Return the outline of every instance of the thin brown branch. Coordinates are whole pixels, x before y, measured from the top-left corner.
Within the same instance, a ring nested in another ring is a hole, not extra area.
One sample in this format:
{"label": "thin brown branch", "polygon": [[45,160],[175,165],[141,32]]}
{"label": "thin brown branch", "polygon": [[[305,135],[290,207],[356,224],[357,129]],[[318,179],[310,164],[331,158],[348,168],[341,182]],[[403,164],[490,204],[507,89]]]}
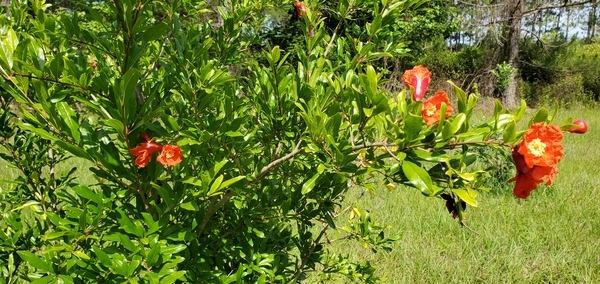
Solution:
{"label": "thin brown branch", "polygon": [[25,74],[16,73],[12,74],[15,76],[38,80],[43,81],[51,82],[66,86],[75,88],[79,88],[83,90],[87,90],[89,89],[85,86],[79,85],[71,83],[64,82],[57,79],[46,77],[40,77],[33,75],[29,74]]}
{"label": "thin brown branch", "polygon": [[381,142],[373,142],[371,143],[364,143],[360,145],[357,145],[353,147],[353,151],[356,151],[367,148],[378,147],[396,146],[397,145],[393,143]]}
{"label": "thin brown branch", "polygon": [[313,242],[306,255],[302,258],[301,263],[289,282],[291,283],[295,283],[297,279],[304,271],[303,267],[304,267],[314,252],[316,248],[320,243],[321,238],[325,235],[325,233],[329,227],[330,226],[326,223],[325,223],[319,235]]}
{"label": "thin brown branch", "polygon": [[586,1],[571,3],[563,2],[563,4],[555,5],[550,5],[537,7],[523,12],[522,15],[523,16],[545,10],[562,8],[566,8],[580,6],[593,2],[590,0],[586,0]]}
{"label": "thin brown branch", "polygon": [[302,141],[298,142],[294,150],[291,152],[282,157],[271,162],[267,165],[263,167],[257,175],[253,176],[253,179],[258,179],[267,174],[270,170],[278,165],[291,159],[297,155],[302,153],[306,150],[304,149],[306,148],[300,147],[301,142]]}
{"label": "thin brown branch", "polygon": [[234,195],[236,191],[230,190],[225,193],[225,194],[218,202],[210,207],[205,214],[200,225],[198,226],[197,231],[196,229],[198,238],[202,237],[203,232],[211,217],[216,213],[218,209],[225,205]]}

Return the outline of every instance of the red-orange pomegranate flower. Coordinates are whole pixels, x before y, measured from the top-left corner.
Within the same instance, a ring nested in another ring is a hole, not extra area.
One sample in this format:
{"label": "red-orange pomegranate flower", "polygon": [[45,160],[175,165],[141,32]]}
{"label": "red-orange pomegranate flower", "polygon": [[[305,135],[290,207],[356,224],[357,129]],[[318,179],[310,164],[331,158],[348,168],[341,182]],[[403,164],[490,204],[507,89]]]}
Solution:
{"label": "red-orange pomegranate flower", "polygon": [[442,102],[446,104],[445,118],[448,118],[453,109],[449,102],[449,99],[445,91],[438,91],[435,95],[424,102],[422,112],[422,116],[428,126],[435,124],[439,122],[441,117],[441,108]]}
{"label": "red-orange pomegranate flower", "polygon": [[423,99],[427,90],[430,79],[431,73],[427,68],[421,65],[417,65],[412,69],[406,70],[402,77],[404,85],[408,88],[412,87],[414,90],[412,95],[414,100],[419,101]]}
{"label": "red-orange pomegranate flower", "polygon": [[168,166],[174,166],[180,163],[181,162],[183,157],[181,151],[180,147],[173,145],[164,145],[161,152],[157,158],[157,161],[162,164]]}
{"label": "red-orange pomegranate flower", "polygon": [[130,154],[136,157],[135,164],[141,168],[145,167],[150,161],[153,154],[157,152],[162,150],[163,147],[161,145],[151,141],[149,137],[143,132],[142,136],[146,142],[142,142],[137,147],[130,149]]}
{"label": "red-orange pomegranate flower", "polygon": [[523,156],[525,162],[529,168],[533,168],[535,166],[549,167],[554,166],[560,161],[563,155],[563,149],[561,142],[563,138],[563,134],[559,127],[555,125],[544,125],[546,124],[541,122],[532,124],[523,139],[523,141],[518,148],[518,152]]}
{"label": "red-orange pomegranate flower", "polygon": [[555,181],[555,176],[558,172],[557,166],[537,166],[529,167],[527,164],[523,155],[519,153],[517,147],[513,149],[512,156],[517,169],[517,176],[508,181],[511,182],[515,181],[515,186],[513,192],[515,196],[525,199],[530,195],[531,191],[535,190],[541,182],[546,181],[545,185],[550,185]]}
{"label": "red-orange pomegranate flower", "polygon": [[307,8],[304,3],[297,1],[299,2],[295,2],[294,5],[296,8],[297,13],[299,17],[303,17],[306,14]]}

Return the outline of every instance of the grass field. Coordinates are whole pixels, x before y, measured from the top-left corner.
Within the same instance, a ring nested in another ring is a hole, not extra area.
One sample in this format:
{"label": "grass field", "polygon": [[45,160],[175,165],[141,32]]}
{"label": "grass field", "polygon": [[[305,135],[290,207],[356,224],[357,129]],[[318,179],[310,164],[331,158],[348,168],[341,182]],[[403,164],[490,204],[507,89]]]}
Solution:
{"label": "grass field", "polygon": [[[371,211],[378,222],[393,226],[388,233],[401,235],[400,241],[395,244],[392,252],[381,252],[374,254],[353,242],[339,242],[333,244],[333,250],[338,253],[348,254],[355,260],[370,260],[378,269],[378,275],[388,278],[386,283],[600,283],[600,178],[597,173],[600,162],[600,149],[596,146],[600,139],[600,122],[599,109],[579,108],[561,111],[558,123],[568,116],[588,121],[589,131],[584,135],[567,134],[564,141],[565,155],[559,166],[560,173],[552,187],[539,187],[526,201],[514,198],[510,189],[479,195],[480,207],[468,209],[468,224],[476,233],[462,227],[449,215],[440,199],[424,197],[415,189],[397,189],[391,192],[382,190],[372,198],[368,197],[362,199],[357,206]],[[12,178],[17,173],[0,160],[0,180]],[[314,276],[309,278],[307,284],[314,280]],[[85,165],[78,165],[81,169],[86,170]],[[7,183],[0,183],[6,189]]]}

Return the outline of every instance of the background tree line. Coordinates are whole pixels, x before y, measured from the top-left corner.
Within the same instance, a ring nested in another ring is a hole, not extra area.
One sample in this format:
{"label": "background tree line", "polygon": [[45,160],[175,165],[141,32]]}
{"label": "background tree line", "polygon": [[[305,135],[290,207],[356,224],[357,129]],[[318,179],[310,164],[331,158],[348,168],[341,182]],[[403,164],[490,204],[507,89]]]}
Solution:
{"label": "background tree line", "polygon": [[[385,58],[379,63],[383,70],[389,69],[387,88],[392,92],[403,88],[400,78],[403,71],[417,64],[424,64],[430,67],[436,76],[454,80],[467,90],[502,99],[507,106],[516,107],[520,97],[534,103],[557,99],[563,103],[586,100],[597,100],[600,92],[599,64],[595,64],[600,52],[597,33],[599,8],[597,0],[460,0],[448,1],[423,1],[412,10],[398,16],[392,28],[380,36],[399,38],[408,52],[405,56],[391,61]],[[255,22],[248,25],[246,36],[253,38],[245,56],[249,56],[265,47],[279,46],[286,51],[302,45],[300,22],[292,1],[272,1],[262,12],[267,20],[261,23]],[[357,8],[351,14],[343,15],[336,11],[339,0],[320,2],[318,13],[325,16],[325,27],[331,32],[365,42],[369,36],[364,27],[365,23],[372,21],[370,9],[376,8],[365,4],[370,1],[351,1]],[[223,25],[217,7],[230,5],[230,1],[224,0],[203,1],[205,12],[197,21],[211,22],[214,26]],[[72,11],[83,2],[70,0],[46,1],[52,11]],[[243,64],[229,68],[235,73],[244,72]],[[85,1],[86,4],[103,5],[102,2]],[[7,7],[11,0],[3,0],[1,5]],[[498,73],[502,66],[508,69]]]}

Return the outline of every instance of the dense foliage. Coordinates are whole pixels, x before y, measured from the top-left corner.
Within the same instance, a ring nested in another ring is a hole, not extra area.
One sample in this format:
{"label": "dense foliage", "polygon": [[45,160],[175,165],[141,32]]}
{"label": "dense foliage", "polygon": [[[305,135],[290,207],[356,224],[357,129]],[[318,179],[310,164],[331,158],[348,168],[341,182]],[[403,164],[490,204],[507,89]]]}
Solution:
{"label": "dense foliage", "polygon": [[[0,272],[7,283],[24,282],[46,283],[50,282],[247,283],[297,282],[316,270],[326,279],[335,273],[368,283],[378,281],[370,262],[353,263],[326,250],[329,230],[337,230],[371,250],[387,249],[397,236],[388,236],[370,213],[343,202],[349,190],[358,189],[373,194],[402,185],[420,190],[424,196],[435,197],[463,224],[467,205],[475,207],[486,170],[471,167],[478,158],[472,148],[517,146],[527,164],[518,166],[515,193],[522,198],[541,183],[553,180],[560,150],[561,129],[550,124],[555,117],[542,108],[532,120],[530,130],[517,131],[517,122],[524,117],[525,104],[512,113],[497,103],[492,119],[476,126],[471,120],[478,97],[455,86],[450,96],[444,91],[426,94],[431,75],[424,66],[408,70],[403,79],[408,89],[398,93],[388,93],[381,87],[386,80],[375,65],[384,58],[407,56],[404,32],[394,24],[399,14],[428,7],[420,1],[341,1],[329,8],[343,23],[347,15],[366,14],[358,35],[328,29],[317,0],[293,5],[279,1],[234,0],[210,10],[206,2],[120,0],[63,11],[52,10],[41,0],[11,2],[11,18],[0,19],[1,128],[3,152],[1,157],[22,172],[11,191],[3,197],[0,225]],[[270,10],[296,7],[297,43],[283,48],[267,40]],[[54,173],[56,164],[66,159],[86,160],[97,183],[87,184],[72,180],[85,169],[75,169],[63,174]],[[338,226],[338,220],[351,216],[350,226]],[[561,130],[577,128],[567,122]],[[544,152],[545,142],[552,151]],[[539,176],[539,169],[550,171]],[[542,134],[551,130],[553,137]]]}

